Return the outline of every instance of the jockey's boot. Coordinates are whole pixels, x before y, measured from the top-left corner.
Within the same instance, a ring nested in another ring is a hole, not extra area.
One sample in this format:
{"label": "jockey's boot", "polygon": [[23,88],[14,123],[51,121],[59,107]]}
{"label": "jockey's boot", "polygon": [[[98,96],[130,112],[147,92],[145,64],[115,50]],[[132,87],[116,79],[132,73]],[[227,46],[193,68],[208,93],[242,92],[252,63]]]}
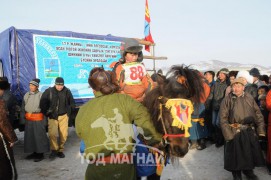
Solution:
{"label": "jockey's boot", "polygon": [[242,180],[242,178],[241,171],[233,171],[232,170],[233,180]]}

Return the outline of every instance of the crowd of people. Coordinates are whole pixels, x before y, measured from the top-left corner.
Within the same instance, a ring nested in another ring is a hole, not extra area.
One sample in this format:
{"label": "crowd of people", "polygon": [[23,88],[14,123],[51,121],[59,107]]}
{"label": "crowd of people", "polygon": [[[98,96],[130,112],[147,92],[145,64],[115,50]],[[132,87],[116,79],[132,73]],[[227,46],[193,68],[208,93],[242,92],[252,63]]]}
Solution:
{"label": "crowd of people", "polygon": [[[212,71],[200,72],[196,70],[202,76],[202,85],[204,89],[200,103],[195,106],[192,116],[192,126],[189,131],[190,135],[190,149],[202,150],[208,147],[207,142],[214,143],[217,148],[224,146],[224,168],[232,173],[234,180],[242,179],[242,173],[251,179],[258,179],[252,170],[257,166],[266,166],[269,174],[271,175],[271,76],[264,75],[256,68],[238,71],[230,71],[226,68],[222,68],[216,73]],[[86,152],[97,153],[103,152],[108,153],[108,149],[87,149],[98,144],[102,144],[98,130],[87,131],[85,127],[89,126],[99,117],[103,118],[116,116],[115,121],[119,120],[141,126],[147,134],[155,137],[146,144],[157,147],[161,139],[161,135],[155,131],[150,120],[150,116],[142,104],[145,95],[157,86],[157,76],[164,76],[161,70],[151,76],[147,72],[143,62],[142,47],[133,40],[128,40],[124,45],[120,61],[112,65],[112,71],[106,71],[102,68],[95,68],[91,70],[88,81],[96,97],[81,107],[76,118],[76,131],[84,144]],[[39,90],[40,79],[32,79],[29,83],[29,91],[24,95],[20,109],[20,124],[24,124],[24,152],[28,154],[25,158],[37,162],[41,161],[45,158],[44,153],[50,152],[49,159],[53,160],[58,157],[65,158],[64,146],[68,136],[68,120],[75,111],[75,103],[71,91],[65,87],[63,77],[56,77],[54,86],[47,89],[42,94]],[[0,179],[7,179],[18,178],[12,148],[17,139],[13,130],[15,126],[16,112],[18,105],[16,98],[10,91],[10,85],[7,78],[0,78],[0,85],[0,163]],[[98,179],[107,175],[112,178],[114,174],[125,179],[134,179],[138,176],[133,165],[112,165],[97,167],[89,165],[86,172],[86,179]],[[160,175],[154,169],[147,175],[152,179],[160,179]],[[128,148],[126,152],[131,152]]]}

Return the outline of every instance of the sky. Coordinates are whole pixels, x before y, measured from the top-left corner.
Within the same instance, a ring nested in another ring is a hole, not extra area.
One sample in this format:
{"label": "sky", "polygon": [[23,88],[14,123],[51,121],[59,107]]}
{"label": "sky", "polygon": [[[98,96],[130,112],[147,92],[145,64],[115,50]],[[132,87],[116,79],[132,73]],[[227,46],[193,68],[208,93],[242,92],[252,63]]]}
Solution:
{"label": "sky", "polygon": [[[271,67],[271,0],[149,0],[149,8],[151,20],[150,27],[152,36],[156,44],[154,52],[156,56],[165,56],[169,59],[156,61],[156,68],[170,66],[176,64],[183,64],[190,65],[201,61],[218,60],[225,62],[236,62],[244,64],[253,64]],[[0,13],[0,32],[12,26],[18,29],[31,29],[57,31],[70,31],[93,34],[105,35],[110,34],[116,36],[125,37],[144,38],[144,28],[145,0],[48,0],[44,1],[32,0],[1,0]],[[153,68],[153,60],[144,60],[144,62],[149,69]],[[143,55],[149,55],[146,51]]]}

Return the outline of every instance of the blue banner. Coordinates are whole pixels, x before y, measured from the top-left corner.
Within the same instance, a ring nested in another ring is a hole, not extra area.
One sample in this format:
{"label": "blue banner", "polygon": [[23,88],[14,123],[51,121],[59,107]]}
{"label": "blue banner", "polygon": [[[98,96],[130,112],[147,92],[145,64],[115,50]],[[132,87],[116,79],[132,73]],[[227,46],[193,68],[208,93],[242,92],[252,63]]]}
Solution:
{"label": "blue banner", "polygon": [[92,90],[89,86],[88,82],[88,78],[90,70],[95,67],[99,67],[103,66],[106,71],[112,69],[109,67],[112,62],[119,60],[121,56],[120,51],[121,41],[112,41],[88,39],[75,38],[55,36],[39,35],[33,35],[34,50],[36,74],[36,77],[40,78],[41,82],[40,86],[40,90],[43,91],[47,88],[53,86],[55,81],[55,77],[63,77],[65,82],[65,86],[70,89],[75,99],[84,98],[90,98],[94,97]]}

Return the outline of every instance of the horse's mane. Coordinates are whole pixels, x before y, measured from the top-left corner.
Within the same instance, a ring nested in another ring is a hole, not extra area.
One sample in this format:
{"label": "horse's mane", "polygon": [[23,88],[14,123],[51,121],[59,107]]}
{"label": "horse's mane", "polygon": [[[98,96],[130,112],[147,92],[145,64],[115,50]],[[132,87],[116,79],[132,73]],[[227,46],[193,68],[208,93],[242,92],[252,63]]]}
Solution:
{"label": "horse's mane", "polygon": [[[158,121],[160,105],[165,103],[167,99],[174,98],[180,98],[187,99],[191,100],[194,104],[199,104],[201,98],[204,94],[203,81],[200,75],[197,70],[192,69],[188,66],[183,65],[179,66],[176,65],[171,67],[166,76],[158,75],[157,80],[158,86],[154,89],[148,93],[146,95],[143,102],[144,105],[148,110],[151,116],[154,125],[158,132],[163,133],[163,129],[161,124],[162,123]],[[181,83],[176,80],[180,77],[184,77],[186,79],[184,83]],[[172,123],[167,120],[166,123]],[[164,97],[160,100],[159,97]]]}

